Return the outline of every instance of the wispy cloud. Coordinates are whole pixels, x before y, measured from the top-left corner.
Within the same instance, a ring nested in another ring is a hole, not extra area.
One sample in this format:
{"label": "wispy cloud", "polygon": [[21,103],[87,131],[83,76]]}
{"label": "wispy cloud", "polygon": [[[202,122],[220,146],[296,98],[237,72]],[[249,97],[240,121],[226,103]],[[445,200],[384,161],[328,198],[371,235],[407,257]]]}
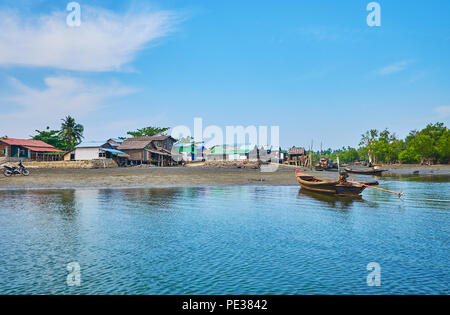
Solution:
{"label": "wispy cloud", "polygon": [[82,22],[80,27],[71,28],[66,23],[66,13],[57,13],[31,18],[21,16],[14,12],[0,12],[0,65],[7,66],[16,65],[38,67],[48,67],[67,70],[99,72],[120,70],[134,59],[137,53],[157,39],[168,35],[173,29],[179,19],[174,12],[166,11],[147,11],[131,12],[121,15],[105,10],[86,6],[82,6]]}
{"label": "wispy cloud", "polygon": [[434,109],[434,111],[442,118],[446,118],[450,116],[450,106],[441,106]]}
{"label": "wispy cloud", "polygon": [[8,108],[8,112],[2,114],[2,123],[0,127],[2,133],[8,132],[8,135],[17,134],[23,136],[29,135],[34,129],[44,127],[51,124],[68,115],[80,117],[107,107],[107,102],[115,99],[136,92],[133,89],[121,86],[115,82],[111,82],[99,84],[72,77],[47,77],[45,80],[45,88],[41,89],[37,89],[29,86],[21,82],[14,78],[9,78],[11,91],[9,95],[0,98],[0,108]]}
{"label": "wispy cloud", "polygon": [[402,60],[404,61],[397,62],[386,66],[376,71],[377,74],[380,75],[384,76],[389,75],[396,73],[402,72],[402,71],[406,70],[408,66],[412,63],[412,60]]}

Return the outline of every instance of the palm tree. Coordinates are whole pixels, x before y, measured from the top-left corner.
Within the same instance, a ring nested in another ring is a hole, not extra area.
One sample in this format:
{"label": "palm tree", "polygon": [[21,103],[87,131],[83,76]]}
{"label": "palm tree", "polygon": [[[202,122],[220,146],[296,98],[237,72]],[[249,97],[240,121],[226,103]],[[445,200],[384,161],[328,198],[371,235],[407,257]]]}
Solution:
{"label": "palm tree", "polygon": [[60,138],[64,141],[66,150],[70,150],[80,143],[83,137],[84,127],[80,124],[75,123],[75,119],[68,115],[65,119],[62,119],[63,123],[62,123],[60,132],[59,133]]}

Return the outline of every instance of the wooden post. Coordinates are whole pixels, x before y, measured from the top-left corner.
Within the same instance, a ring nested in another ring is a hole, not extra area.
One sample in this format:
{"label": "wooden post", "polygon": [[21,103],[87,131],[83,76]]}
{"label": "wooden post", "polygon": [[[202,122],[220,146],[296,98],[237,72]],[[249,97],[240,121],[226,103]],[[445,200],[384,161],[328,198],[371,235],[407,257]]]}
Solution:
{"label": "wooden post", "polygon": [[320,152],[319,163],[322,157],[322,143],[321,141],[320,150]]}

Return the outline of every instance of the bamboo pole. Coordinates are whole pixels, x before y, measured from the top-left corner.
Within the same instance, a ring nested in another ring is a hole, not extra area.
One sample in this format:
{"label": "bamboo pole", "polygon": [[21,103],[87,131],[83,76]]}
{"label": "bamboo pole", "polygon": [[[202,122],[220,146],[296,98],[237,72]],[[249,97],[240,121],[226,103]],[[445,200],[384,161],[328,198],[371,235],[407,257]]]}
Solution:
{"label": "bamboo pole", "polygon": [[400,193],[385,189],[373,186],[360,183],[354,182],[354,180],[353,178],[351,182],[354,183],[360,184],[368,188],[374,189],[386,192],[395,194],[399,196],[399,197],[404,196],[404,192],[403,189]]}
{"label": "bamboo pole", "polygon": [[398,195],[399,197],[404,196],[404,194],[403,189],[400,193],[396,192],[381,188],[367,185],[362,185],[365,186],[367,188],[375,189],[378,190],[391,193]]}

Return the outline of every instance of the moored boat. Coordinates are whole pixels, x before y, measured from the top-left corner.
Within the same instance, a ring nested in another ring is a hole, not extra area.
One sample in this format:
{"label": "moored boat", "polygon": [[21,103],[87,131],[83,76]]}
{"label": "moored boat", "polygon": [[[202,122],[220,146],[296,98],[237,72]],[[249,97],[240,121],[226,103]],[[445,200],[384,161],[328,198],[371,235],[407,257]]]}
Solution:
{"label": "moored boat", "polygon": [[327,180],[321,179],[311,175],[309,175],[298,170],[296,170],[296,177],[298,181],[302,188],[311,191],[326,193],[345,196],[357,196],[361,194],[367,186],[363,184],[351,182],[347,181],[348,174],[339,174],[339,180]]}
{"label": "moored boat", "polygon": [[337,172],[338,172],[339,169],[337,164],[330,164],[323,168],[324,169],[324,171]]}
{"label": "moored boat", "polygon": [[322,165],[318,164],[314,166],[314,167],[316,171],[323,171],[324,169]]}
{"label": "moored boat", "polygon": [[372,169],[357,169],[345,168],[345,170],[347,173],[365,175],[369,175],[382,176],[382,173],[386,171],[384,170]]}

